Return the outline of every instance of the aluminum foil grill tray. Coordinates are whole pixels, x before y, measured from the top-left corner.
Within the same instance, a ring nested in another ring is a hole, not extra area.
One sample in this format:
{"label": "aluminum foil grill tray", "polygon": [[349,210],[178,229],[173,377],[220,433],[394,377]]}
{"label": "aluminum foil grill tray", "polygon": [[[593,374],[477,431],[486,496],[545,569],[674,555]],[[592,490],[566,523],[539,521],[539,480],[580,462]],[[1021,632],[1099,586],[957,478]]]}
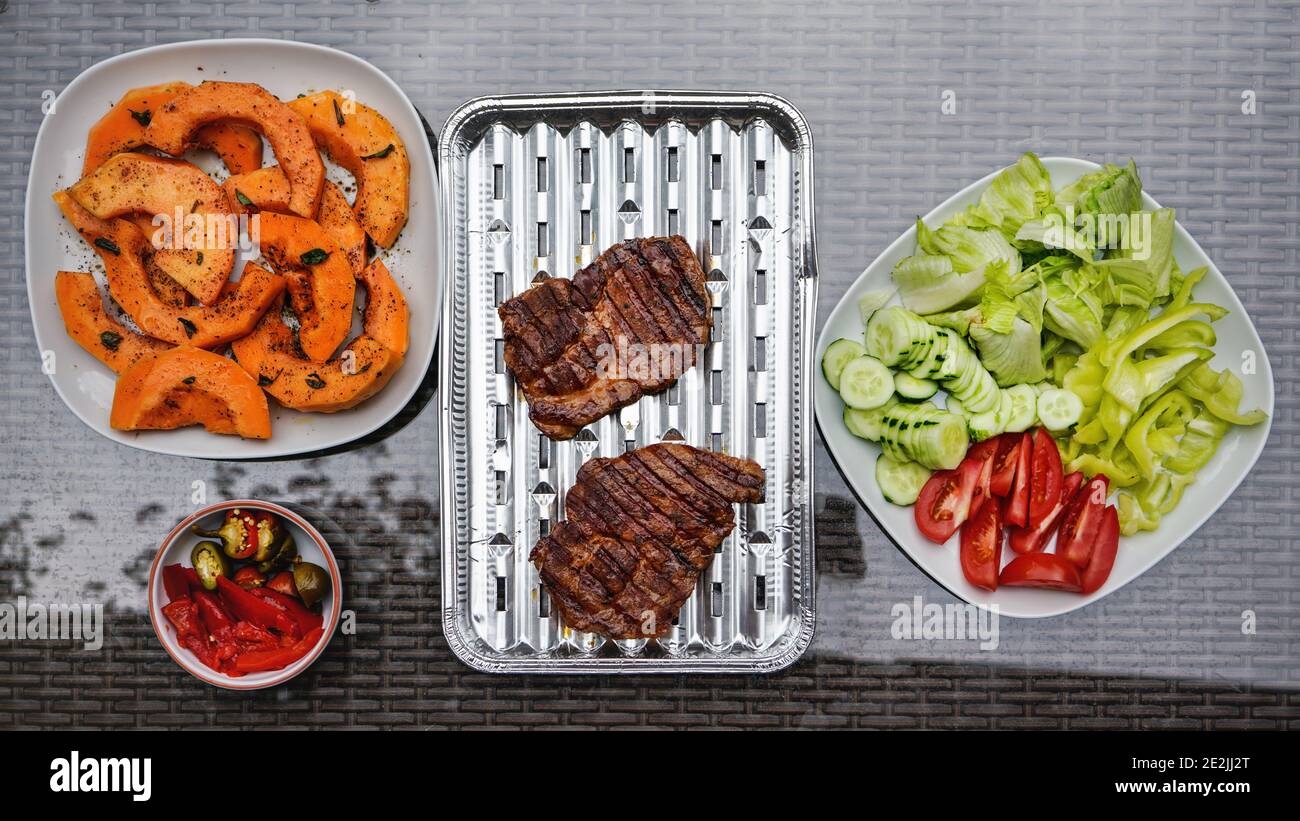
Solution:
{"label": "aluminum foil grill tray", "polygon": [[[449,117],[440,137],[441,194],[450,267],[440,352],[443,632],[456,655],[476,669],[504,673],[765,672],[788,666],[809,646],[815,622],[811,379],[816,293],[812,150],[809,126],[790,103],[767,94],[638,91],[479,98],[463,105]],[[670,439],[753,459],[767,471],[764,503],[737,506],[737,524],[664,639],[613,641],[564,627],[527,556],[563,512],[564,495],[584,460]],[[545,277],[568,277],[612,245],[627,238],[672,234],[686,236],[704,265],[714,313],[712,337],[701,361],[671,388],[588,425],[572,441],[552,442],[532,426],[522,394],[506,369],[497,304]]]}

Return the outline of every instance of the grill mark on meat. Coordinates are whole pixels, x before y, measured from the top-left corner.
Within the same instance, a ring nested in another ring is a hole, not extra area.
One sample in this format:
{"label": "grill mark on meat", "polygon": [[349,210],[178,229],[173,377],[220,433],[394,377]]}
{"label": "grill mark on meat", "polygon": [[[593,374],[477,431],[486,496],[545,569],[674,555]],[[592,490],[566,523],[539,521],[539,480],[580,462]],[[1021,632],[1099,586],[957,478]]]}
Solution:
{"label": "grill mark on meat", "polygon": [[[657,460],[652,463],[651,456],[643,449],[632,452],[630,460],[634,467],[648,473],[669,493],[707,521],[711,521],[715,507],[709,504],[707,499],[701,498],[695,488],[688,482],[684,481],[674,473],[670,475],[661,475],[662,471],[656,468]],[[669,468],[663,467],[664,472]]]}
{"label": "grill mark on meat", "polygon": [[[702,296],[697,294],[689,287],[690,283],[671,276],[672,267],[679,264],[674,257],[664,251],[663,247],[666,243],[652,242],[642,248],[641,258],[653,274],[652,280],[669,301],[684,324],[690,326],[692,316],[698,316],[708,311],[707,292]],[[671,250],[672,244],[666,244]],[[703,342],[703,338],[696,341]]]}
{"label": "grill mark on meat", "polygon": [[[654,521],[664,521],[669,532],[668,546],[682,561],[698,570],[704,570],[712,556],[697,550],[694,541],[700,534],[701,530],[707,530],[708,523],[693,512],[686,514],[675,514],[671,505],[661,505],[659,500],[664,497],[640,492],[633,477],[639,470],[633,458],[625,461],[627,470],[602,470],[600,480],[619,485],[620,498],[640,498],[646,502],[647,514],[657,517]],[[684,524],[681,520],[688,516],[694,520],[693,524]],[[684,538],[679,541],[678,533]]]}
{"label": "grill mark on meat", "polygon": [[612,355],[622,361],[644,361],[642,355],[623,357],[630,345],[680,345],[680,351],[654,352],[655,364],[693,367],[698,357],[696,347],[708,340],[712,316],[704,272],[687,242],[679,236],[629,240],[612,247],[568,280],[550,278],[503,302],[497,309],[502,321],[506,363],[530,403],[530,416],[539,429],[556,439],[570,438],[587,424],[646,395],[669,387],[681,374],[654,367],[636,376],[607,373],[602,366]]}
{"label": "grill mark on meat", "polygon": [[616,480],[628,485],[630,491],[639,494],[675,524],[680,525],[683,520],[689,520],[696,526],[706,525],[709,521],[695,509],[688,498],[684,498],[667,486],[636,458],[629,458],[625,463],[629,470],[610,472]]}
{"label": "grill mark on meat", "polygon": [[[741,480],[746,477],[737,470],[728,475],[724,473],[725,463],[720,460],[715,462],[706,459],[694,463],[689,467],[676,458],[672,452],[665,452],[662,457],[666,461],[671,461],[683,472],[687,472],[692,468],[705,475],[697,476],[699,480],[725,500],[737,496],[746,501],[751,501],[747,497],[754,491],[756,484],[744,484]],[[720,485],[724,483],[734,489],[727,492],[720,489]]]}
{"label": "grill mark on meat", "polygon": [[675,318],[672,304],[654,284],[655,276],[646,266],[640,254],[630,254],[624,265],[626,276],[616,282],[630,296],[637,300],[639,309],[649,317],[665,340],[691,340],[694,335],[690,329],[679,324]]}
{"label": "grill mark on meat", "polygon": [[674,460],[669,460],[666,454],[654,453],[643,456],[648,463],[652,464],[656,462],[690,488],[693,494],[709,503],[710,507],[715,510],[717,506],[725,502],[725,498],[709,485],[698,480]]}
{"label": "grill mark on meat", "polygon": [[[616,640],[662,636],[671,630],[671,620],[693,592],[700,573],[707,569],[717,545],[734,529],[734,503],[762,499],[762,469],[752,462],[675,443],[660,443],[616,457],[589,460],[578,472],[576,482],[565,496],[564,519],[535,545],[530,555],[561,619],[571,629],[596,632]],[[714,488],[694,477],[696,473],[719,483]]]}
{"label": "grill mark on meat", "polygon": [[[698,289],[691,287],[695,283],[676,280],[679,292],[688,300],[693,311],[704,313],[710,309],[709,298],[702,276]],[[681,257],[681,248],[674,243],[656,240],[647,245],[662,255],[655,261],[656,270],[683,264]]]}

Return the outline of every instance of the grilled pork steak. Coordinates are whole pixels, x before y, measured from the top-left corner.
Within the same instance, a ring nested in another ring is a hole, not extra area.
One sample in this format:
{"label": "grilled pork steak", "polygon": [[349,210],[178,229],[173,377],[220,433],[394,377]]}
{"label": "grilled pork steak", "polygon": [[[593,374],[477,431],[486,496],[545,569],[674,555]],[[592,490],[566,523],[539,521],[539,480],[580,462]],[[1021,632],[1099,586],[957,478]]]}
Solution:
{"label": "grilled pork steak", "polygon": [[530,418],[543,433],[555,439],[571,439],[583,426],[650,393],[664,390],[696,362],[697,348],[707,342],[712,318],[703,270],[686,240],[680,236],[632,239],[613,246],[569,279],[548,279],[505,301],[497,308],[504,328],[504,360],[523,390],[530,407]]}
{"label": "grilled pork steak", "polygon": [[716,549],[734,528],[733,503],[762,501],[765,476],[762,467],[751,461],[675,443],[661,443],[633,450],[616,458],[595,458],[583,464],[565,498],[565,519],[539,540],[530,555],[565,625],[575,630],[599,633],[614,640],[658,637],[667,633],[677,612],[693,592],[699,574],[707,568]]}

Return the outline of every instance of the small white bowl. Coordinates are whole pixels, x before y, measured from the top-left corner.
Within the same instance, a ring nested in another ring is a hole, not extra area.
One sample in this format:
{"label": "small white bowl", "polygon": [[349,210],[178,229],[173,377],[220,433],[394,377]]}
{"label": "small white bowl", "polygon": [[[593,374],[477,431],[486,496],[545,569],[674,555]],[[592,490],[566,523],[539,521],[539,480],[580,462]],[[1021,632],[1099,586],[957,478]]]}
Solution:
{"label": "small white bowl", "polygon": [[[150,568],[148,584],[148,604],[151,621],[159,640],[172,658],[186,671],[208,684],[231,690],[253,690],[276,686],[292,679],[309,667],[329,644],[340,618],[342,595],[341,577],[334,555],[322,535],[308,522],[296,513],[276,503],[245,499],[221,502],[202,508],[179,523],[165,538]],[[292,535],[302,560],[320,565],[328,571],[332,586],[321,603],[325,629],[319,642],[307,655],[281,670],[255,673],[237,677],[214,671],[199,660],[194,653],[180,644],[173,626],[161,610],[168,601],[163,587],[161,568],[171,564],[190,565],[189,555],[196,543],[203,539],[190,531],[195,524],[206,530],[217,530],[228,509],[245,508],[268,511],[276,515]]]}

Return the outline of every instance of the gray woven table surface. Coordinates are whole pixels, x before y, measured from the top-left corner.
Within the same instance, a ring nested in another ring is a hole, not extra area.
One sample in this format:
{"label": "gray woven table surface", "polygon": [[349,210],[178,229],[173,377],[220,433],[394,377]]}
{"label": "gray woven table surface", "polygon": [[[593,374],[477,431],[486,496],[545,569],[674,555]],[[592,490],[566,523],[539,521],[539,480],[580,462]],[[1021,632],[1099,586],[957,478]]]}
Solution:
{"label": "gray woven table surface", "polygon": [[[1300,503],[1296,486],[1300,222],[1300,11],[1292,4],[1144,2],[1086,4],[942,2],[922,3],[445,3],[326,1],[309,3],[10,2],[0,12],[0,465],[0,601],[104,601],[110,613],[106,646],[94,653],[54,642],[0,643],[0,726],[453,726],[1300,727],[1300,555],[1295,552]],[[1231,281],[1266,344],[1277,383],[1276,417],[1266,453],[1240,489],[1194,537],[1140,579],[1103,601],[1068,616],[1038,621],[1001,620],[1000,648],[986,653],[973,642],[897,641],[889,635],[894,603],[954,601],[906,560],[856,505],[819,442],[817,459],[819,625],[813,649],[792,671],[763,678],[499,678],[472,673],[450,655],[439,629],[437,469],[433,403],[388,438],[358,450],[301,462],[213,463],[144,454],[100,439],[65,409],[41,370],[26,301],[22,204],[44,89],[59,90],[96,60],[149,45],[197,37],[284,37],[328,45],[362,56],[392,76],[435,128],[464,99],[488,93],[625,87],[760,89],[785,95],[803,111],[815,133],[822,317],[864,267],[921,212],[1025,150],[1118,162],[1135,156],[1150,192],[1171,207]],[[143,613],[143,581],[158,540],[191,506],[193,481],[206,481],[210,499],[249,496],[293,501],[341,524],[351,542],[340,551],[358,632],[338,638],[308,674],[273,692],[244,696],[213,691],[184,675],[161,651]],[[945,89],[955,93],[956,114],[939,110]],[[1256,633],[1242,635],[1244,610],[1256,613]],[[1254,92],[1256,114],[1242,114],[1243,91]]]}

